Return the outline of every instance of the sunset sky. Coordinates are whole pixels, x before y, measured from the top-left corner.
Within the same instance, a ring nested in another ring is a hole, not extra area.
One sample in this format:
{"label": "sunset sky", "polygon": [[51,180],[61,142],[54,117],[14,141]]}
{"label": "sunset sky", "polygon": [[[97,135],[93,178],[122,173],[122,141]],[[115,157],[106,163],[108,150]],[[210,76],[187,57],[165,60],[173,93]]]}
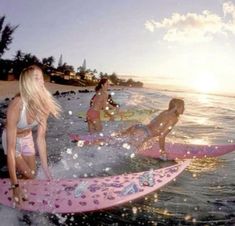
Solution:
{"label": "sunset sky", "polygon": [[68,0],[29,1],[25,0],[1,0],[0,11],[0,16],[6,15],[6,22],[12,25],[19,25],[13,36],[13,41],[9,50],[2,57],[12,59],[17,50],[34,54],[40,58],[54,56],[56,67],[61,53],[64,61],[76,68],[80,66],[85,58],[89,68],[108,73],[114,72],[120,75],[128,75],[134,79],[147,83],[162,85],[181,86],[201,92],[212,92],[235,93],[235,62],[234,58],[235,48],[235,1],[209,0],[120,0],[116,1],[104,0]]}

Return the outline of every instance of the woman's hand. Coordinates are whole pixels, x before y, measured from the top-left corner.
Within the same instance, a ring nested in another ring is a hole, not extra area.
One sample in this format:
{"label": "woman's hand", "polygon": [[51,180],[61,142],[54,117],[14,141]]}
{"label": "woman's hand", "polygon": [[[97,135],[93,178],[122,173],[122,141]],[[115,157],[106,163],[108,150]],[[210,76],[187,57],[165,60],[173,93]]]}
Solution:
{"label": "woman's hand", "polygon": [[26,198],[22,191],[20,187],[18,186],[19,187],[12,188],[13,196],[13,204],[15,205],[19,205],[23,202],[21,201],[26,201]]}
{"label": "woman's hand", "polygon": [[48,180],[52,180],[53,178],[51,173],[48,167],[46,171],[45,169],[45,174]]}
{"label": "woman's hand", "polygon": [[165,149],[161,150],[160,151],[160,155],[159,159],[163,160],[164,161],[168,160],[167,159],[167,153]]}

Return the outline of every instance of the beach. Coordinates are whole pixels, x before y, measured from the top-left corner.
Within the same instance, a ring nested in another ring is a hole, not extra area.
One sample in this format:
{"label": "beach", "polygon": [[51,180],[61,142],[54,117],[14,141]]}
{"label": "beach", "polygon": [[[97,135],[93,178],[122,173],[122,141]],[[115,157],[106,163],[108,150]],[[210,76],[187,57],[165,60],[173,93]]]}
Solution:
{"label": "beach", "polygon": [[[15,96],[15,94],[19,92],[19,81],[1,81],[0,79],[0,100],[2,100],[6,98],[11,98]],[[89,90],[93,90],[95,89],[91,86],[89,87],[85,87],[66,85],[62,85],[54,83],[46,82],[45,83],[46,88],[53,94],[57,91],[62,92],[75,91],[88,89]]]}

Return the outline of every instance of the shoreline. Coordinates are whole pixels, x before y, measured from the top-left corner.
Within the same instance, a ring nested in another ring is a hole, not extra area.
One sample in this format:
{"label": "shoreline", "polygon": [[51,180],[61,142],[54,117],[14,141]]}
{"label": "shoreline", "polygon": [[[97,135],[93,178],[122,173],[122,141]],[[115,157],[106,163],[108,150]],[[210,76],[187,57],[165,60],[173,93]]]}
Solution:
{"label": "shoreline", "polygon": [[[10,81],[6,81],[0,80],[0,101],[2,101],[7,98],[11,98],[15,96],[18,92],[19,94],[19,82],[18,80]],[[75,92],[88,90],[90,91],[94,91],[94,86],[79,86],[65,85],[54,83],[49,82],[45,82],[45,85],[48,90],[53,94],[57,92],[58,90],[61,94],[61,92],[66,92],[73,91]],[[122,89],[125,87],[121,86],[111,86],[110,89]]]}
{"label": "shoreline", "polygon": [[[6,98],[11,98],[15,96],[19,91],[19,81],[1,81],[0,79],[0,100],[4,100]],[[87,90],[92,91],[94,90],[94,86],[88,86],[84,87],[67,85],[56,84],[56,83],[45,82],[45,85],[48,90],[53,94],[57,91],[62,92],[74,91],[76,92],[79,90]]]}

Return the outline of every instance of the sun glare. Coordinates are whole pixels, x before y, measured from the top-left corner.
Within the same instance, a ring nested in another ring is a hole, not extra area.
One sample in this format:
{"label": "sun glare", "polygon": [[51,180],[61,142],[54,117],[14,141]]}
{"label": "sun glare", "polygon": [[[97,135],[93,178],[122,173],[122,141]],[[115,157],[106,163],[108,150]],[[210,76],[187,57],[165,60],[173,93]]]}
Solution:
{"label": "sun glare", "polygon": [[193,86],[196,91],[204,93],[210,93],[216,91],[218,88],[218,83],[217,79],[213,76],[208,74],[206,74],[199,76],[195,76],[195,77],[192,82],[193,82]]}

